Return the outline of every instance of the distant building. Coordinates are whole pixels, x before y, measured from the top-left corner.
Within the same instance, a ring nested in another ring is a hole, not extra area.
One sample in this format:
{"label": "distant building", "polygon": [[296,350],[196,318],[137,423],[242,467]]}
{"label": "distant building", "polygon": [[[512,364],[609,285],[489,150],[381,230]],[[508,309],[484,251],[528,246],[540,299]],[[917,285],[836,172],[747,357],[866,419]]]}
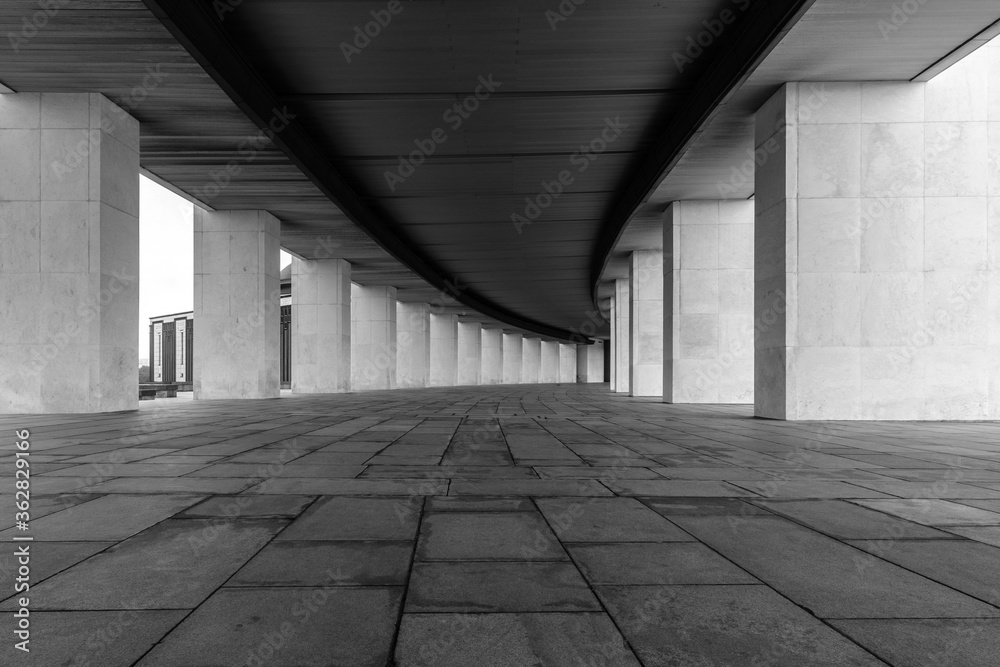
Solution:
{"label": "distant building", "polygon": [[[173,314],[151,317],[149,328],[149,353],[150,381],[156,383],[176,383],[181,391],[193,390],[193,357],[194,311]],[[290,265],[280,272],[281,288],[280,323],[280,348],[281,352],[280,371],[281,386],[288,389],[291,385],[291,269]]]}

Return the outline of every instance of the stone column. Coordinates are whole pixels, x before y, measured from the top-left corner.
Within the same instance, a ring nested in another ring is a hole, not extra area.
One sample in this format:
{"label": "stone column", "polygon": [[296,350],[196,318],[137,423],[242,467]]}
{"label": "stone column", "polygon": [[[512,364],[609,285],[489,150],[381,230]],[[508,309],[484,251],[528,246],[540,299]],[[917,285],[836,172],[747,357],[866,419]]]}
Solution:
{"label": "stone column", "polygon": [[609,300],[610,304],[609,309],[611,337],[607,344],[610,357],[609,370],[609,387],[612,392],[617,392],[617,365],[616,361],[617,335],[616,330],[617,316],[616,299],[612,296]]}
{"label": "stone column", "polygon": [[430,373],[430,305],[426,303],[407,303],[397,302],[397,388],[422,388],[428,386]]}
{"label": "stone column", "polygon": [[576,383],[578,366],[577,363],[577,344],[559,343],[559,383]]}
{"label": "stone column", "polygon": [[630,393],[630,365],[631,361],[630,352],[630,328],[629,321],[631,308],[630,303],[629,279],[616,279],[615,284],[615,317],[612,323],[613,331],[612,335],[615,348],[615,357],[611,363],[615,366],[616,388],[616,393]]}
{"label": "stone column", "polygon": [[667,403],[753,403],[754,299],[753,235],[754,201],[685,201],[671,203],[664,216],[664,338],[663,397]]}
{"label": "stone column", "polygon": [[661,250],[633,251],[630,262],[630,311],[629,320],[630,342],[630,392],[632,396],[662,396],[663,392],[663,254]]}
{"label": "stone column", "polygon": [[1000,135],[999,49],[986,46],[928,83],[790,83],[782,87],[757,113],[757,153],[767,158],[756,175],[756,361],[755,412],[758,416],[794,420],[828,419],[943,420],[997,419],[1000,415],[1000,262],[1000,225],[997,169],[991,168],[990,139]]}
{"label": "stone column", "polygon": [[604,383],[604,361],[605,345],[604,341],[599,341],[591,345],[577,345],[577,383]]}
{"label": "stone column", "polygon": [[557,383],[561,380],[559,375],[560,363],[559,342],[555,341],[541,341],[540,361],[539,370],[539,383]]}
{"label": "stone column", "polygon": [[503,333],[501,329],[482,329],[481,383],[485,385],[493,385],[502,383],[503,379],[504,364]]}
{"label": "stone column", "polygon": [[482,358],[482,328],[479,322],[463,322],[459,321],[457,325],[457,385],[477,385],[482,384],[481,372]]}
{"label": "stone column", "polygon": [[541,352],[541,340],[538,338],[525,336],[522,342],[522,353],[521,382],[525,384],[535,384],[540,382]]}
{"label": "stone column", "polygon": [[92,413],[135,409],[138,403],[139,185],[139,123],[101,94],[0,94],[0,267],[0,413]]}
{"label": "stone column", "polygon": [[384,390],[396,388],[396,288],[387,286],[365,286],[351,284],[351,387],[353,391]]}
{"label": "stone column", "polygon": [[455,386],[457,382],[457,316],[453,314],[439,314],[430,313],[430,386]]}
{"label": "stone column", "polygon": [[510,334],[504,333],[503,338],[503,384],[520,384],[522,381],[522,362],[523,338],[522,334]]}
{"label": "stone column", "polygon": [[291,296],[292,304],[291,330],[292,340],[292,393],[336,393],[350,391],[351,359],[351,265],[343,259],[303,260],[293,257],[291,266],[292,280]]}
{"label": "stone column", "polygon": [[196,206],[194,212],[194,310],[195,328],[193,358],[195,399],[249,399],[278,397],[280,384],[280,223],[267,211],[249,210],[208,212]]}

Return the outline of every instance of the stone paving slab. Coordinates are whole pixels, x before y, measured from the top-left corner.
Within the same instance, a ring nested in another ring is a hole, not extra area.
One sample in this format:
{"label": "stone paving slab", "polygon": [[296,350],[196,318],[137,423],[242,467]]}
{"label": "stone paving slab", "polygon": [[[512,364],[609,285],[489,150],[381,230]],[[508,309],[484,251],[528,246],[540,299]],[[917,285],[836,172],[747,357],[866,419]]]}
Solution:
{"label": "stone paving slab", "polygon": [[616,480],[605,483],[616,495],[635,496],[703,497],[759,497],[757,494],[726,482],[714,481],[660,480]]}
{"label": "stone paving slab", "polygon": [[913,522],[929,526],[976,525],[983,526],[1000,525],[1000,513],[980,509],[964,504],[937,499],[902,499],[898,500],[885,500],[855,501],[856,504],[909,520]]}
{"label": "stone paving slab", "polygon": [[497,480],[453,481],[448,495],[523,496],[535,496],[539,497],[550,496],[582,497],[597,496],[612,496],[612,492],[595,480]]}
{"label": "stone paving slab", "polygon": [[986,667],[997,664],[997,657],[1000,653],[1000,620],[992,619],[874,619],[870,620],[841,620],[831,621],[832,625],[888,663],[897,667],[963,666],[976,667]]}
{"label": "stone paving slab", "polygon": [[470,513],[449,513],[431,514],[423,519],[417,546],[417,559],[422,561],[433,560],[568,560],[565,552],[546,522],[538,512]]}
{"label": "stone paving slab", "polygon": [[916,539],[920,538],[955,539],[951,534],[840,500],[817,500],[769,501],[760,500],[752,502],[770,511],[794,520],[837,539],[850,540]]}
{"label": "stone paving slab", "polygon": [[281,517],[292,518],[297,516],[316,499],[316,496],[290,495],[269,495],[265,496],[243,495],[213,496],[176,515],[175,518],[200,518],[221,517],[228,518],[251,517]]}
{"label": "stone paving slab", "polygon": [[752,584],[759,583],[755,578],[702,544],[691,542],[670,543],[574,544],[566,547],[586,579],[592,584],[644,585],[715,584]]}
{"label": "stone paving slab", "polygon": [[320,499],[283,531],[278,539],[283,540],[340,540],[355,541],[373,540],[406,541],[415,539],[419,517],[419,507],[415,511],[410,505],[397,499],[375,498],[331,497]]}
{"label": "stone paving slab", "polygon": [[322,586],[326,585],[397,586],[405,585],[413,549],[412,542],[352,542],[283,541],[270,543],[227,582],[226,586]]}
{"label": "stone paving slab", "polygon": [[[111,667],[130,667],[179,622],[185,617],[187,611],[92,611],[32,612],[31,617],[31,645],[30,659],[23,662],[34,666]],[[18,663],[12,659],[10,665]]]}
{"label": "stone paving slab", "polygon": [[691,540],[692,538],[667,519],[651,510],[634,498],[596,498],[584,501],[577,500],[540,498],[536,502],[562,542],[658,542]]}

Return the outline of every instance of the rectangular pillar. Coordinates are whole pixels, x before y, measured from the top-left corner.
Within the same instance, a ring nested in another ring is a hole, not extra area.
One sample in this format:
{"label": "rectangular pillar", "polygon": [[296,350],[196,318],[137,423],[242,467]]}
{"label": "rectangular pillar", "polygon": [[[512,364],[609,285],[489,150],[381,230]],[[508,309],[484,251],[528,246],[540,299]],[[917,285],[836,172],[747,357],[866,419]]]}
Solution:
{"label": "rectangular pillar", "polygon": [[664,335],[663,400],[669,403],[753,403],[754,298],[754,243],[753,239],[754,201],[684,201],[671,203],[664,216],[664,257],[673,259],[664,263]]}
{"label": "rectangular pillar", "polygon": [[388,286],[363,286],[352,283],[351,290],[351,387],[353,391],[384,390],[396,388],[396,288]]}
{"label": "rectangular pillar", "polygon": [[607,344],[609,351],[610,358],[609,369],[609,387],[612,392],[617,392],[616,338],[617,340],[616,329],[617,316],[616,309],[616,300],[613,295],[609,300],[609,321],[611,332],[611,337]]}
{"label": "rectangular pillar", "polygon": [[663,395],[663,254],[661,250],[642,250],[633,252],[630,259],[630,277],[629,281],[630,299],[629,329],[630,333],[630,395],[635,396],[650,397]]}
{"label": "rectangular pillar", "polygon": [[615,349],[615,358],[611,362],[615,366],[616,388],[617,393],[630,393],[630,365],[631,361],[630,352],[630,330],[629,321],[631,308],[630,303],[629,279],[616,279],[615,284],[615,317],[612,323],[613,331],[612,335]]}
{"label": "rectangular pillar", "polygon": [[758,153],[771,156],[756,173],[756,359],[755,414],[780,419],[951,420],[997,419],[1000,415],[1000,267],[994,248],[1000,247],[996,170],[990,171],[990,140],[1000,132],[997,48],[982,48],[928,83],[790,83],[782,87],[756,114]]}
{"label": "rectangular pillar", "polygon": [[604,383],[604,358],[605,348],[604,341],[599,341],[591,345],[577,345],[577,375],[576,382],[581,383]]}
{"label": "rectangular pillar", "polygon": [[477,385],[482,384],[481,372],[482,358],[482,328],[479,322],[457,322],[457,367],[456,372],[458,385]]}
{"label": "rectangular pillar", "polygon": [[139,235],[139,123],[101,94],[0,94],[0,337],[0,413],[86,413],[136,409],[138,403]]}
{"label": "rectangular pillar", "polygon": [[196,206],[194,212],[194,304],[196,333],[194,337],[194,399],[243,399],[274,398],[279,395],[280,379],[280,228],[279,221],[267,211],[251,210],[208,212]]}
{"label": "rectangular pillar", "polygon": [[559,375],[560,363],[559,342],[555,341],[541,341],[539,373],[539,383],[557,383],[561,380]]}
{"label": "rectangular pillar", "polygon": [[578,356],[577,344],[559,343],[559,383],[577,383]]}
{"label": "rectangular pillar", "polygon": [[522,364],[523,338],[522,334],[513,334],[503,333],[503,384],[520,384],[522,381]]}
{"label": "rectangular pillar", "polygon": [[522,343],[522,353],[521,382],[525,384],[535,384],[540,382],[541,352],[541,339],[534,337],[524,337]]}
{"label": "rectangular pillar", "polygon": [[503,332],[499,329],[484,329],[482,331],[481,383],[485,385],[494,385],[499,384],[503,381],[504,361]]}
{"label": "rectangular pillar", "polygon": [[292,306],[291,327],[291,386],[293,393],[338,393],[350,391],[351,357],[351,265],[344,259],[305,260],[293,257],[291,267],[292,280],[291,295]]}
{"label": "rectangular pillar", "polygon": [[426,303],[409,303],[397,302],[396,308],[397,316],[397,374],[397,388],[422,388],[429,385],[430,367],[430,305]]}
{"label": "rectangular pillar", "polygon": [[453,314],[430,314],[430,386],[455,386],[457,382],[457,316]]}

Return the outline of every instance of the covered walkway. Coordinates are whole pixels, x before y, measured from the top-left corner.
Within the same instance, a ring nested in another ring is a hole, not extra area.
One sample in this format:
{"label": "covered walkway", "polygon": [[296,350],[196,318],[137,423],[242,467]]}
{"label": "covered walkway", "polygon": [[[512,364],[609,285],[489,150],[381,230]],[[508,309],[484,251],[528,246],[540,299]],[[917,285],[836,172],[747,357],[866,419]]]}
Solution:
{"label": "covered walkway", "polygon": [[[753,419],[751,406],[681,406],[615,395],[604,385],[569,384],[423,389],[233,401],[155,401],[129,413],[0,417],[3,431],[30,430],[32,514],[28,533],[7,527],[2,538],[31,534],[32,665],[318,665],[549,666],[564,665],[989,665],[1000,651],[1000,423],[782,422]],[[4,554],[3,581],[12,581],[17,565],[10,551]],[[13,474],[0,481],[5,497],[14,492]]]}

